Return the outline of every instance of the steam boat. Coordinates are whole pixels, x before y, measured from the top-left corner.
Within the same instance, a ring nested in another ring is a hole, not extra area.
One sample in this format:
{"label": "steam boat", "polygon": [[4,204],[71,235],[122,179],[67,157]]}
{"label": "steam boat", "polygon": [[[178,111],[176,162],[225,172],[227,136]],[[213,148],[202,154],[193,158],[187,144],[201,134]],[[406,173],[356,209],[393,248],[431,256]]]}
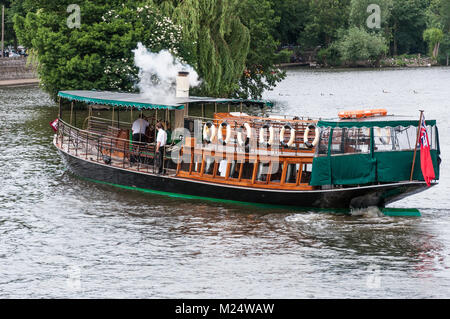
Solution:
{"label": "steam boat", "polygon": [[[189,97],[187,91],[178,89],[176,98],[170,102],[150,101],[138,94],[95,91],[59,91],[60,108],[54,143],[70,171],[76,175],[89,180],[127,188],[174,196],[289,206],[293,207],[327,209],[348,209],[375,206],[381,207],[429,188],[421,173],[420,156],[415,156],[419,120],[382,114],[355,114],[342,114],[337,119],[315,119],[287,116],[262,116],[260,110],[271,106],[269,101]],[[147,143],[132,142],[131,124],[141,113],[149,118],[150,127],[158,121],[163,121],[170,136],[163,155],[163,171],[159,175],[155,163],[155,132],[149,130]],[[431,156],[436,178],[429,185],[435,186],[439,177],[440,154],[438,132],[435,120],[427,120]]]}

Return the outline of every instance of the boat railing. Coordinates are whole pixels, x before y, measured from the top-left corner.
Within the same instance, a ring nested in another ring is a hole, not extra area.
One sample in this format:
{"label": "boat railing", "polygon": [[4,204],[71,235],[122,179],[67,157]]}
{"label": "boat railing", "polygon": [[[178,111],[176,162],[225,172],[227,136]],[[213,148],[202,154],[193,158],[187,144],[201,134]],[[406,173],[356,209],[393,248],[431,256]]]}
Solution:
{"label": "boat railing", "polygon": [[[155,162],[155,143],[143,143],[132,141],[127,134],[123,134],[124,130],[118,129],[116,136],[112,136],[112,132],[106,132],[100,133],[95,131],[79,129],[59,119],[58,126],[58,130],[56,136],[56,144],[63,150],[73,156],[81,158],[89,161],[93,161],[120,168],[152,173],[156,171]],[[164,150],[163,159],[165,173],[174,174],[176,171],[175,166],[170,164],[171,160],[170,156]]]}
{"label": "boat railing", "polygon": [[[309,120],[292,120],[273,118],[229,116],[211,119],[198,117],[190,117],[186,119],[191,122],[191,129],[185,127],[190,131],[191,137],[195,137],[195,149],[215,149],[220,148],[228,152],[238,153],[242,152],[246,153],[251,152],[268,152],[291,156],[298,156],[307,153],[314,153],[315,149],[314,140],[317,144],[316,134],[320,131],[315,129],[317,121]],[[215,134],[212,139],[204,133],[207,129],[211,135],[211,125],[214,125]],[[305,131],[308,131],[306,141],[305,139]],[[252,132],[247,132],[249,127]]]}

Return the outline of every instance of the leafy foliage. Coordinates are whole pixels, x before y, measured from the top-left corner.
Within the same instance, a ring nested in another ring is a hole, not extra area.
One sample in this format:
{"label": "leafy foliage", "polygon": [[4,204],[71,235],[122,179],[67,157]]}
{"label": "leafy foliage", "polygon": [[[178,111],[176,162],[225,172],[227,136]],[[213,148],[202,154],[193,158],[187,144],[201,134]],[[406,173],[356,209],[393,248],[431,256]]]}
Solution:
{"label": "leafy foliage", "polygon": [[251,41],[249,51],[246,60],[246,68],[240,79],[240,88],[237,94],[241,97],[246,97],[259,98],[265,90],[270,90],[279,82],[286,77],[286,73],[273,66],[277,63],[282,62],[286,59],[286,51],[282,51],[277,54],[276,51],[280,43],[274,39],[273,34],[277,25],[279,24],[280,18],[275,16],[275,13],[269,0],[249,0],[241,2],[239,9],[239,15],[245,26],[249,29]]}
{"label": "leafy foliage", "polygon": [[275,16],[280,17],[280,22],[275,26],[274,37],[283,45],[292,45],[297,44],[297,40],[299,39],[299,34],[303,33],[305,29],[305,25],[308,19],[309,11],[309,0],[272,0],[272,6],[275,12]]}
{"label": "leafy foliage", "polygon": [[382,55],[387,52],[388,48],[383,37],[379,35],[371,34],[361,28],[353,27],[348,30],[348,32],[335,44],[343,60],[353,62],[364,60],[375,61],[380,59]]}
{"label": "leafy foliage", "polygon": [[83,13],[81,28],[68,29],[66,6],[56,6],[49,9],[41,8],[34,13],[30,11],[25,18],[18,15],[14,18],[16,32],[21,42],[35,51],[38,58],[38,71],[43,88],[55,98],[58,91],[66,89],[95,89],[133,91],[137,76],[137,70],[134,66],[132,51],[139,41],[154,51],[169,49],[175,54],[183,52],[184,46],[181,34],[181,28],[160,13],[158,8],[150,2],[131,2],[127,4],[118,4],[113,8],[109,5],[94,4],[90,1],[84,1],[80,6]]}
{"label": "leafy foliage", "polygon": [[444,36],[443,31],[437,28],[431,28],[424,31],[423,36],[424,40],[429,43],[429,51],[430,55],[434,58],[437,58],[440,43]]}
{"label": "leafy foliage", "polygon": [[161,1],[160,5],[165,13],[170,15],[178,24],[183,26],[182,36],[194,44],[191,48],[194,59],[193,65],[203,80],[203,86],[196,92],[202,95],[221,96],[229,96],[239,89],[238,81],[245,68],[245,64],[250,44],[250,37],[249,30],[242,23],[238,14],[238,0],[186,0],[182,2],[170,1]]}
{"label": "leafy foliage", "polygon": [[347,28],[348,24],[349,8],[350,0],[309,0],[309,11],[308,20],[306,24],[304,33],[298,38],[310,46],[320,46],[325,47],[329,45],[338,38],[338,33],[340,29]]}
{"label": "leafy foliage", "polygon": [[429,0],[394,0],[391,12],[390,23],[392,30],[392,54],[394,55],[406,53],[426,53],[426,45],[423,39],[422,35],[427,26],[426,24],[427,20],[426,13],[427,4]]}

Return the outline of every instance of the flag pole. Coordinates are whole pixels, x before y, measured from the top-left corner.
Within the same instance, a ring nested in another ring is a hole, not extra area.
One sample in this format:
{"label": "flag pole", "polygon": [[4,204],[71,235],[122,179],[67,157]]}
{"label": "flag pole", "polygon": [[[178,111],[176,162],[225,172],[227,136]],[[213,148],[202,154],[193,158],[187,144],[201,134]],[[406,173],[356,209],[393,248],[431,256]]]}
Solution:
{"label": "flag pole", "polygon": [[412,181],[413,177],[413,173],[414,169],[416,156],[417,150],[417,145],[419,142],[420,131],[422,120],[424,110],[420,110],[420,117],[418,126],[417,131],[416,141],[415,143],[413,160],[411,170],[410,177],[410,181]]}

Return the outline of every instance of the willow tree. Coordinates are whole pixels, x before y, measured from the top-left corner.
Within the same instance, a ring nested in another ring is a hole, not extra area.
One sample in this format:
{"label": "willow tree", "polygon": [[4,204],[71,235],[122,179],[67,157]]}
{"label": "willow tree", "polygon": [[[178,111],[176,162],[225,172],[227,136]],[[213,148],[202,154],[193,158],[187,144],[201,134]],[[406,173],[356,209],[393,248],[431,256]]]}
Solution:
{"label": "willow tree", "polygon": [[241,21],[239,17],[239,0],[186,0],[182,2],[172,1],[162,1],[160,6],[165,14],[170,14],[175,23],[183,26],[183,38],[189,39],[192,44],[193,65],[202,78],[203,84],[199,90],[199,94],[218,96],[229,96],[239,90],[239,81],[245,69],[245,65],[250,43],[250,33],[248,29]]}

